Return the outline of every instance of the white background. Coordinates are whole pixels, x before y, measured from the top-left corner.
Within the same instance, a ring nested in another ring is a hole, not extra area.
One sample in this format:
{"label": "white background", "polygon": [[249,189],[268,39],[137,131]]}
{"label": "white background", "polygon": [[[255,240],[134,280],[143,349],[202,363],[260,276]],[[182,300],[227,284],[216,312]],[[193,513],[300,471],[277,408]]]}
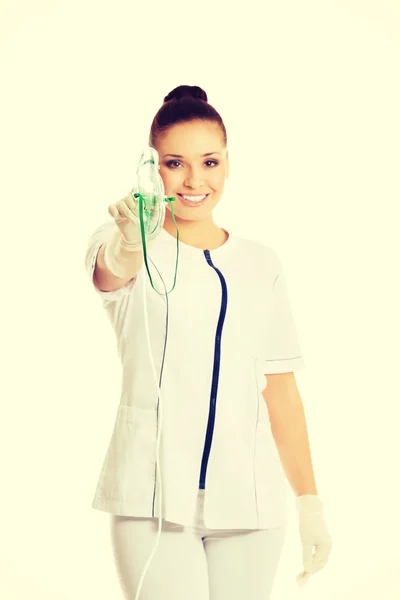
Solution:
{"label": "white background", "polygon": [[242,7],[232,2],[170,2],[3,0],[0,13],[1,53],[1,330],[2,352],[0,439],[1,504],[0,597],[9,600],[76,600],[122,598],[114,567],[109,534],[109,516],[90,507],[119,402],[120,369],[114,336],[99,299],[90,286],[83,263],[87,240],[94,229],[109,217],[107,207],[130,191],[137,158],[147,140],[151,121],[167,93],[179,84],[200,85],[227,126],[231,173],[214,218],[219,225],[274,247],[283,262],[307,368],[296,375],[306,410],[316,477],[334,547],[328,566],[299,591],[294,580],[302,566],[295,505],[272,600],[304,599],[345,600],[399,600],[399,483],[399,272],[400,6],[396,0],[245,2]]}

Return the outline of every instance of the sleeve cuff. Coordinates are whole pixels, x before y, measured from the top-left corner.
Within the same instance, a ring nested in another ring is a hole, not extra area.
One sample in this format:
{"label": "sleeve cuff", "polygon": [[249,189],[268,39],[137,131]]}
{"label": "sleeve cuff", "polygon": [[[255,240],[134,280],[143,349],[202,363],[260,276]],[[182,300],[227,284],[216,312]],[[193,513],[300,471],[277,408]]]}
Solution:
{"label": "sleeve cuff", "polygon": [[262,364],[264,374],[275,374],[289,372],[296,370],[296,369],[305,368],[306,364],[303,356],[298,356],[285,359],[268,360],[264,360]]}
{"label": "sleeve cuff", "polygon": [[131,279],[122,287],[116,290],[110,291],[103,291],[98,288],[97,287],[94,282],[94,274],[97,256],[97,255],[101,247],[105,240],[101,240],[91,249],[91,253],[89,267],[89,276],[93,287],[96,292],[103,300],[112,301],[116,300],[121,297],[131,292],[135,284],[137,277],[137,275]]}

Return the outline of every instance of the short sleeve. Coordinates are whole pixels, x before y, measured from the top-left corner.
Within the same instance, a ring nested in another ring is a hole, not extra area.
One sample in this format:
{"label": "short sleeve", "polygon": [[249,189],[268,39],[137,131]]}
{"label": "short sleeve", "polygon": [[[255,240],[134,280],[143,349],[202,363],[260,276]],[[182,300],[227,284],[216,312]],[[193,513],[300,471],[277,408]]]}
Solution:
{"label": "short sleeve", "polygon": [[269,323],[266,356],[263,357],[263,370],[264,374],[270,374],[290,372],[296,369],[305,367],[305,364],[292,311],[287,284],[282,264],[276,253],[274,252],[275,260],[277,267],[277,274],[274,280],[272,290],[271,311],[269,317]]}
{"label": "short sleeve", "polygon": [[123,287],[113,291],[102,291],[97,288],[93,280],[97,256],[99,249],[115,232],[117,228],[114,220],[109,220],[101,225],[92,233],[87,246],[85,257],[85,267],[94,290],[98,293],[103,300],[114,301],[127,294],[130,293],[136,281],[136,277],[133,278],[126,283]]}

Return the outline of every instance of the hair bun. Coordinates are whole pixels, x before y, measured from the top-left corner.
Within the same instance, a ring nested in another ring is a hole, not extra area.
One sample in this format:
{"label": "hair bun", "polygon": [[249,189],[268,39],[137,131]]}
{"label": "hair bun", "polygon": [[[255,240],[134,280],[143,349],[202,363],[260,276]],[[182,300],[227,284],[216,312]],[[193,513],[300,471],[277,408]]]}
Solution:
{"label": "hair bun", "polygon": [[208,101],[206,92],[199,87],[195,86],[181,85],[176,88],[169,93],[164,99],[164,103],[168,102],[174,99],[178,100],[185,97],[189,97],[202,100],[202,101],[206,102]]}

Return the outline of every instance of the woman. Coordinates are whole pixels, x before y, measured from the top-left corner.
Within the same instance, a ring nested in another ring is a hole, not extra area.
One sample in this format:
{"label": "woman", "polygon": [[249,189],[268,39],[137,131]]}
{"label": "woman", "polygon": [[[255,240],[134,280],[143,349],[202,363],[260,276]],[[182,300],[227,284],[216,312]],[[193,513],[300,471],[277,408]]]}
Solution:
{"label": "woman", "polygon": [[118,575],[126,598],[135,599],[140,578],[156,541],[159,511],[159,491],[156,455],[160,400],[162,404],[160,467],[162,482],[162,530],[159,544],[140,590],[140,599],[209,600],[267,600],[270,596],[283,545],[287,519],[286,498],[288,481],[295,493],[303,552],[304,570],[298,577],[299,584],[325,565],[332,545],[322,515],[322,505],[315,486],[303,408],[293,371],[304,365],[291,311],[282,265],[274,249],[233,234],[215,224],[212,212],[220,200],[229,171],[226,130],[219,114],[207,101],[206,93],[197,86],[178,86],[165,99],[151,126],[149,145],[157,150],[166,196],[175,196],[174,213],[179,233],[179,257],[176,287],[170,292],[176,267],[177,233],[169,204],[164,220],[148,238],[148,254],[155,291],[147,278],[146,289],[150,342],[162,397],[158,398],[144,329],[142,277],[148,277],[143,261],[140,230],[132,194],[108,208],[113,219],[97,228],[91,237],[86,255],[87,271],[115,329],[123,370],[121,395],[112,437],[104,461],[92,507],[111,514],[111,536]]}

